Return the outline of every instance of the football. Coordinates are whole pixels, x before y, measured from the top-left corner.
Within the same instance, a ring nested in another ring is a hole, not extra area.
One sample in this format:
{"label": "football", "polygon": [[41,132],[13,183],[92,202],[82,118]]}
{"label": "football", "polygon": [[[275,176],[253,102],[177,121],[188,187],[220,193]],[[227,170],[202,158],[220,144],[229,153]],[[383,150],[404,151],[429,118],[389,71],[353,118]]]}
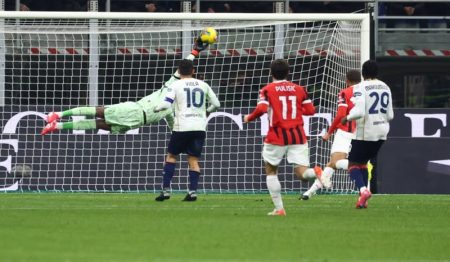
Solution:
{"label": "football", "polygon": [[214,28],[210,27],[208,27],[204,29],[203,30],[201,33],[200,38],[203,43],[214,44],[217,40],[217,32]]}

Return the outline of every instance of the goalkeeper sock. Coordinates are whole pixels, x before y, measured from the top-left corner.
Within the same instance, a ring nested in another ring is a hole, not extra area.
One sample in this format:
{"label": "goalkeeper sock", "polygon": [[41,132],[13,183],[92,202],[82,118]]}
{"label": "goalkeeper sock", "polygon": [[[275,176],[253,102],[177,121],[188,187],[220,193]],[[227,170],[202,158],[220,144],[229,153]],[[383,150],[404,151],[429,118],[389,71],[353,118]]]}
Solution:
{"label": "goalkeeper sock", "polygon": [[284,209],[281,194],[281,185],[280,183],[277,175],[267,175],[266,178],[266,182],[272,201],[275,206],[276,210]]}
{"label": "goalkeeper sock", "polygon": [[174,175],[174,173],[176,165],[175,163],[167,162],[166,162],[163,169],[163,190],[169,189],[170,188],[171,180]]}
{"label": "goalkeeper sock", "polygon": [[73,116],[95,116],[96,114],[96,107],[79,107],[71,109],[62,112],[62,117]]}
{"label": "goalkeeper sock", "polygon": [[349,171],[350,177],[355,183],[358,189],[362,189],[361,188],[366,186],[363,179],[363,175],[361,169],[358,167],[351,167]]}
{"label": "goalkeeper sock", "polygon": [[79,120],[81,121],[69,122],[57,123],[57,129],[61,129],[78,130],[92,130],[97,129],[96,126],[96,120]]}

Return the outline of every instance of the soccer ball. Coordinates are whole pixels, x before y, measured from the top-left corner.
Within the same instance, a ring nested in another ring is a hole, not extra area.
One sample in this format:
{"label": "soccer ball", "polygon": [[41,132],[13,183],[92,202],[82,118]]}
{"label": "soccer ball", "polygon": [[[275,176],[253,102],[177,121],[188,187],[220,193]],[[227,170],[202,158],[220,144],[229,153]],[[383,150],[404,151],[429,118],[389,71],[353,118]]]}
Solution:
{"label": "soccer ball", "polygon": [[203,43],[214,44],[217,40],[217,32],[214,28],[210,27],[208,27],[204,29],[203,30],[201,33],[200,38]]}

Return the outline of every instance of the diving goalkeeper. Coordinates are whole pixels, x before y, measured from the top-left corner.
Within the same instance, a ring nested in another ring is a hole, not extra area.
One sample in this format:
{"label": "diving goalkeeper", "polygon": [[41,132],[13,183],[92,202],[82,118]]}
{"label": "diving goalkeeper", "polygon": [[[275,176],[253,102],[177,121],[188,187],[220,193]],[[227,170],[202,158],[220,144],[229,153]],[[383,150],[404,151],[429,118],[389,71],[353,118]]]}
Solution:
{"label": "diving goalkeeper", "polygon": [[[180,75],[178,70],[166,81],[160,89],[145,97],[136,102],[124,102],[108,106],[90,107],[79,107],[60,112],[50,112],[45,119],[48,124],[41,130],[41,136],[51,132],[62,129],[77,130],[92,130],[101,129],[110,131],[113,134],[123,134],[130,130],[149,124],[153,124],[158,123],[161,119],[165,118],[171,130],[174,122],[173,112],[171,107],[162,111],[154,112],[154,108],[158,105],[165,99],[168,88],[172,83],[180,79]],[[194,40],[194,47],[190,55],[185,58],[192,61],[198,56],[200,52],[208,47],[208,43],[203,43],[199,37]],[[79,116],[95,117],[95,119],[88,119],[70,122],[58,122],[62,117]]]}

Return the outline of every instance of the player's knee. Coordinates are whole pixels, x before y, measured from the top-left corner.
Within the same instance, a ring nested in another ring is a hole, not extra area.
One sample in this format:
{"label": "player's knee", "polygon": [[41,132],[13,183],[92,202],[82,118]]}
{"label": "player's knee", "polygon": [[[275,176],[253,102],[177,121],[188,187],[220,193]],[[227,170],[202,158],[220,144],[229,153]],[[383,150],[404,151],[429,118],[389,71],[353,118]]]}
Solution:
{"label": "player's knee", "polygon": [[173,163],[175,163],[177,160],[177,155],[174,155],[170,153],[168,153],[166,157],[166,162]]}
{"label": "player's knee", "polygon": [[331,161],[327,163],[326,166],[326,167],[330,167],[331,168],[336,169],[336,162],[335,161]]}

